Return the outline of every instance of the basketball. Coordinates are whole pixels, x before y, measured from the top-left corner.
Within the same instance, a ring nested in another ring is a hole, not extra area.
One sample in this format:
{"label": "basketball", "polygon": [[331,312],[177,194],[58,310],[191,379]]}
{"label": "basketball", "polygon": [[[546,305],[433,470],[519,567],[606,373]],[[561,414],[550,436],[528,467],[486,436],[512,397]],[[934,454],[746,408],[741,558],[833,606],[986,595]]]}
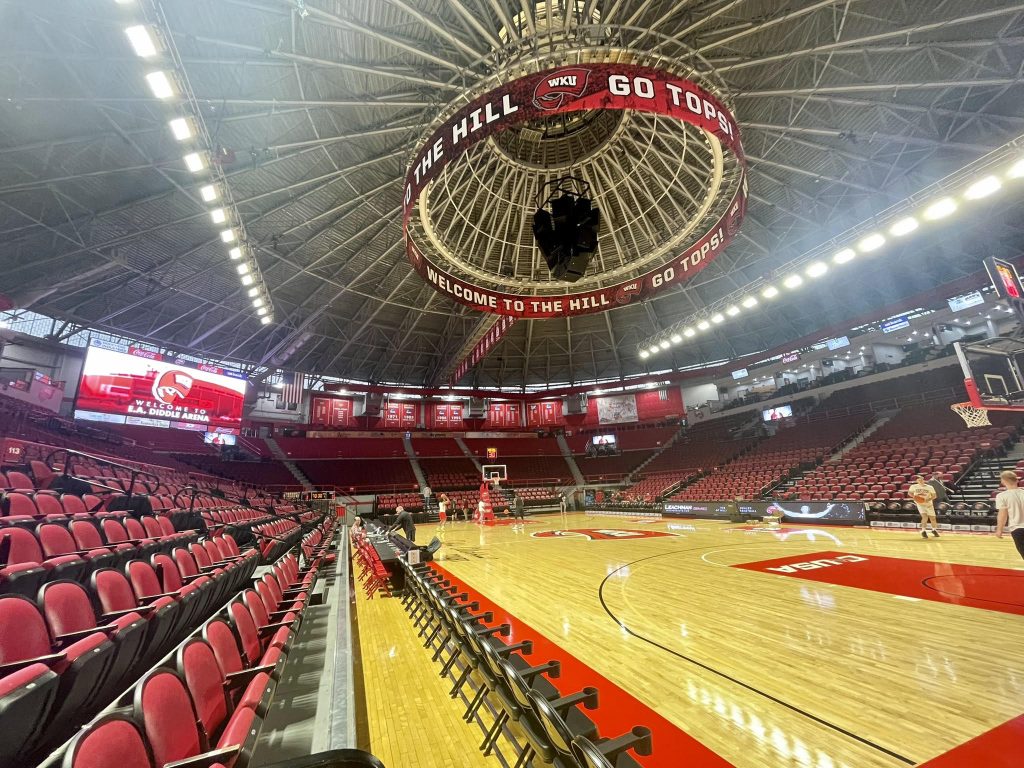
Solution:
{"label": "basketball", "polygon": [[912,499],[917,503],[922,505],[926,504],[931,500],[928,494],[915,494]]}

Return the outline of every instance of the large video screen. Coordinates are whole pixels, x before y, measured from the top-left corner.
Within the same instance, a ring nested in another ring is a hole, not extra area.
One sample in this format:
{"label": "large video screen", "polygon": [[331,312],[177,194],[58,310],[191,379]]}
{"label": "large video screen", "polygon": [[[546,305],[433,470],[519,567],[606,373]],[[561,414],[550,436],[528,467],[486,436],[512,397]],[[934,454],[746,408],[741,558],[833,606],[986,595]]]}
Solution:
{"label": "large video screen", "polygon": [[76,403],[75,418],[113,423],[160,426],[204,432],[219,427],[239,428],[241,422],[246,385],[245,379],[213,366],[199,366],[194,363],[162,359],[161,355],[145,350],[125,347],[122,351],[93,344],[88,349],[82,372]]}
{"label": "large video screen", "polygon": [[791,405],[783,405],[773,408],[766,409],[762,411],[764,421],[769,422],[791,417],[793,414]]}
{"label": "large video screen", "polygon": [[[866,519],[864,504],[857,502],[806,502],[796,501],[790,502],[774,501],[767,504],[762,514],[782,513],[785,522],[812,522],[821,523],[862,524]],[[757,513],[762,513],[757,503],[752,503],[751,507],[757,507]]]}

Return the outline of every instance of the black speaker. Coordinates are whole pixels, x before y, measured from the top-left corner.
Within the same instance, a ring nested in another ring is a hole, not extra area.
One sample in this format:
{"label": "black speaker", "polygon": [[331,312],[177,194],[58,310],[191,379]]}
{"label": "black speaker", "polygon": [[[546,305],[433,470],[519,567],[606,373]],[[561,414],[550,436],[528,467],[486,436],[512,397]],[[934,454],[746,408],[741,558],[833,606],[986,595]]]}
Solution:
{"label": "black speaker", "polygon": [[485,418],[487,414],[487,404],[484,398],[471,397],[469,400],[468,406],[466,414],[467,418],[474,419]]}
{"label": "black speaker", "polygon": [[575,394],[567,396],[565,405],[566,413],[570,415],[577,415],[586,413],[588,402],[587,395],[585,394]]}
{"label": "black speaker", "polygon": [[364,395],[363,408],[364,406],[363,415],[373,417],[377,417],[381,416],[382,396],[380,393],[369,392]]}

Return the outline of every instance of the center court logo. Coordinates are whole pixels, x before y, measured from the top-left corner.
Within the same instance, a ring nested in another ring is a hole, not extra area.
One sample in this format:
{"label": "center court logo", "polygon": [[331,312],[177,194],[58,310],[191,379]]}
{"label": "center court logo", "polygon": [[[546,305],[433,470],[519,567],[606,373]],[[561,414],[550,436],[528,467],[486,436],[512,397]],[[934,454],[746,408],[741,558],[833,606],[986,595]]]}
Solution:
{"label": "center court logo", "polygon": [[174,406],[177,400],[187,398],[193,385],[193,378],[188,374],[179,370],[169,370],[161,374],[154,382],[152,391],[155,399],[168,406]]}
{"label": "center court logo", "polygon": [[533,104],[540,109],[551,111],[559,108],[566,104],[583,96],[589,81],[590,70],[583,68],[567,68],[550,73],[540,80],[536,86],[533,98]]}
{"label": "center court logo", "polygon": [[531,536],[535,538],[580,538],[590,540],[630,540],[665,537],[673,537],[679,535],[674,533],[646,530],[620,529],[572,529],[568,530],[555,530],[534,532]]}

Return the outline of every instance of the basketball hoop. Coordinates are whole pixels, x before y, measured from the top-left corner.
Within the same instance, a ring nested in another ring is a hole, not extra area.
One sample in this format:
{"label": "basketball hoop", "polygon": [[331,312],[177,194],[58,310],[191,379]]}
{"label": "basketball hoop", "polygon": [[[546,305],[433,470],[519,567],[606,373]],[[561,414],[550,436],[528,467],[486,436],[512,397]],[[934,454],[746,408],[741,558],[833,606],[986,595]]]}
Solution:
{"label": "basketball hoop", "polygon": [[967,428],[974,428],[986,426],[991,426],[987,409],[976,406],[972,403],[968,402],[952,404],[950,408],[965,421]]}

